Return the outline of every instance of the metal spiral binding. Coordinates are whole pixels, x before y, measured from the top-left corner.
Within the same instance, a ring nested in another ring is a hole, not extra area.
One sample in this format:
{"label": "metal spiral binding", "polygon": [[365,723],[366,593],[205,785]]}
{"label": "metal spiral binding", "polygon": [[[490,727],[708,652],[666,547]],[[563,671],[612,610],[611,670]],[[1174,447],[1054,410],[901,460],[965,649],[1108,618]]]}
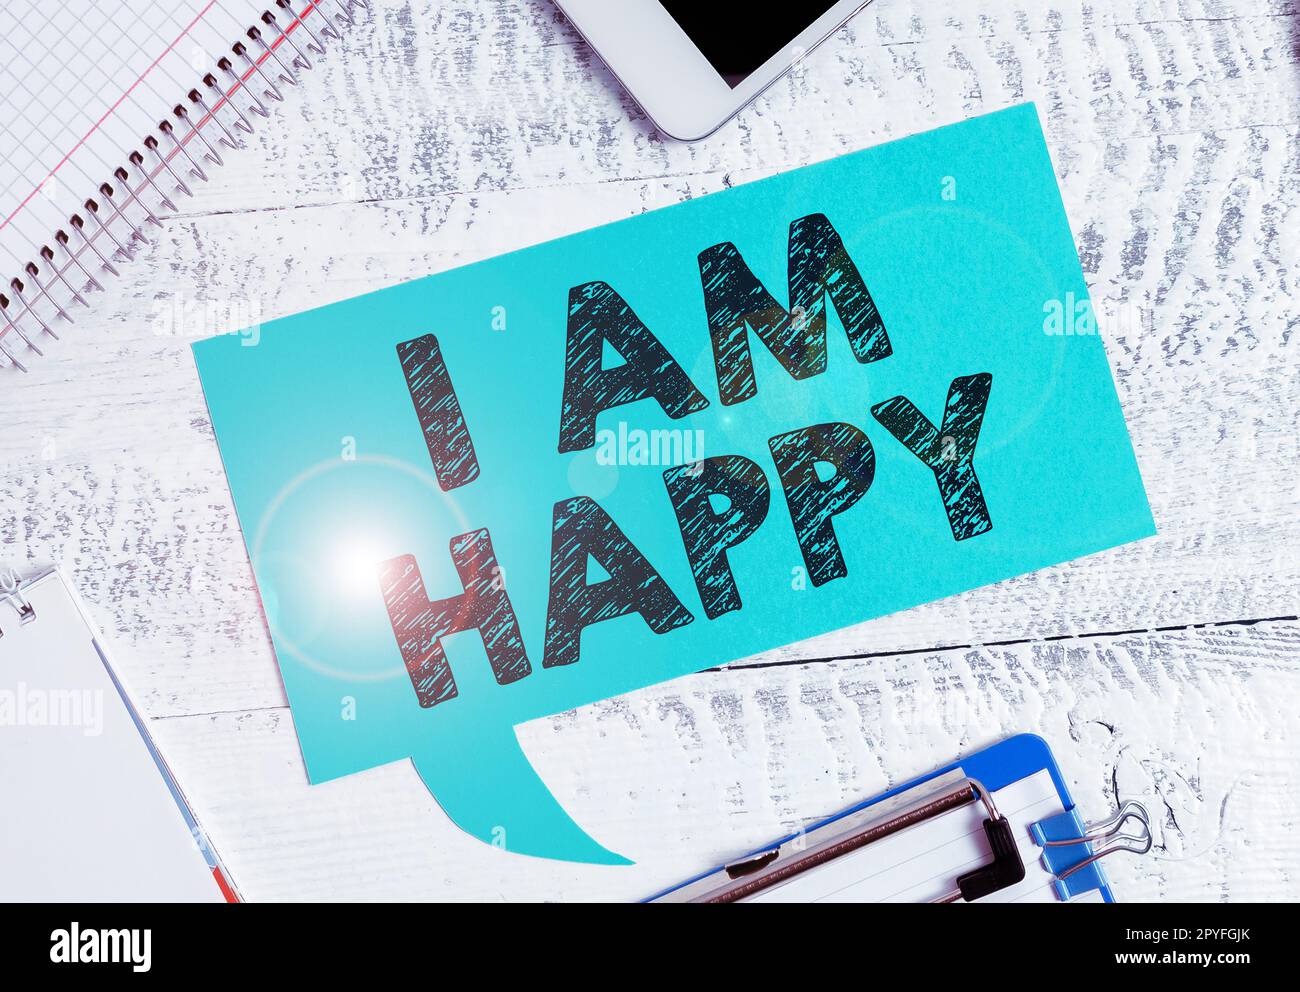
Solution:
{"label": "metal spiral binding", "polygon": [[[39,262],[32,261],[0,291],[0,366],[28,371],[20,356],[26,350],[41,356],[41,336],[59,337],[53,326],[58,320],[73,322],[69,311],[75,303],[88,307],[84,294],[105,289],[96,274],[101,270],[120,275],[112,260],[133,261],[140,249],[153,243],[144,230],[144,225],[163,226],[158,214],[180,212],[160,180],[168,176],[180,194],[194,195],[184,176],[207,182],[209,177],[203,163],[219,167],[225,163],[217,145],[235,150],[245,146],[238,133],[253,134],[248,112],[267,119],[271,110],[262,100],[283,101],[280,84],[297,85],[299,72],[313,68],[308,52],[323,57],[327,39],[341,40],[341,29],[355,25],[353,6],[369,11],[369,0],[273,0],[277,13],[267,10],[230,49],[243,68],[226,55],[217,60],[217,68],[230,84],[224,88],[215,73],[204,74],[201,87],[192,88],[181,103],[157,127],[167,146],[151,133],[141,140],[154,165],[137,149],[127,153],[128,166],[119,167],[68,221],[77,238],[60,229],[53,235],[53,244],[39,247]],[[212,122],[220,133],[210,137],[204,128]],[[43,300],[49,316],[39,312]]]}

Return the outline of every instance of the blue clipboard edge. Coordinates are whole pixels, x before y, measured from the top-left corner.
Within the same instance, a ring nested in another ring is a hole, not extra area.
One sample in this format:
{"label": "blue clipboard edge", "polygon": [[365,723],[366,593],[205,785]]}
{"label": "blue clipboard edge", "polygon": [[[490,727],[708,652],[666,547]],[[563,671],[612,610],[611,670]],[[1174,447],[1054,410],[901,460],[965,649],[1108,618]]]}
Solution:
{"label": "blue clipboard edge", "polygon": [[[887,791],[812,824],[803,832],[805,836],[850,815],[875,805],[942,775],[958,769],[977,779],[992,792],[1044,769],[1048,771],[1066,814],[1075,814],[1075,805],[1048,743],[1038,735],[1025,733],[1008,738],[892,788]],[[724,869],[727,865],[768,852],[794,839],[798,834],[792,833],[709,869],[641,901],[652,902]],[[1099,863],[1093,863],[1071,877],[1074,894],[1099,888],[1105,903],[1115,903],[1113,891]],[[1069,863],[1054,862],[1055,871],[1068,867]],[[1082,852],[1072,862],[1087,856],[1087,847],[1081,844]],[[1075,851],[1074,846],[1064,850]]]}

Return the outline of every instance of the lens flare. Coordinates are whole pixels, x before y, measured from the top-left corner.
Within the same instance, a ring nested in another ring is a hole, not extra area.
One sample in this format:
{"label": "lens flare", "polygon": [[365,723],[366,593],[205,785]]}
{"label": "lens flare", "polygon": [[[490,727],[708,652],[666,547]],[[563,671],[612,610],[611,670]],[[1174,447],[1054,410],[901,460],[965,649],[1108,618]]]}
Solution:
{"label": "lens flare", "polygon": [[352,535],[342,537],[332,555],[329,568],[330,578],[341,589],[350,594],[360,596],[376,593],[379,587],[379,574],[382,563],[393,556],[390,542],[386,542],[373,535]]}

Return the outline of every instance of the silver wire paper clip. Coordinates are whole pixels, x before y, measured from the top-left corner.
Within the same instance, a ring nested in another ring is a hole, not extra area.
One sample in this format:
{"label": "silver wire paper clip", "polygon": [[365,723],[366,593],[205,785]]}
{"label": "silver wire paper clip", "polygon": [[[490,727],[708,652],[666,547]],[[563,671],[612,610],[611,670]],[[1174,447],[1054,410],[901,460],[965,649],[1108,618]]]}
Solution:
{"label": "silver wire paper clip", "polygon": [[[1087,871],[1094,863],[1111,854],[1121,852],[1141,855],[1149,852],[1153,845],[1149,814],[1143,805],[1135,801],[1125,801],[1111,818],[1085,825],[1074,810],[1032,824],[1030,830],[1036,844],[1043,848],[1042,863],[1055,877],[1054,884],[1059,898],[1066,900],[1099,886],[1094,871]],[[1126,824],[1137,823],[1137,828],[1126,830]]]}

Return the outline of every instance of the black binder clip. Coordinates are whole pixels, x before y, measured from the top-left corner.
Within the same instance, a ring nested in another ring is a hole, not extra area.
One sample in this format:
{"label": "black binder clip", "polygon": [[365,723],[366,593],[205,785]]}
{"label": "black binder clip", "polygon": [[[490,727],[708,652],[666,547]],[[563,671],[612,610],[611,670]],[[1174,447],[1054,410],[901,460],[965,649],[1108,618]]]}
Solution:
{"label": "black binder clip", "polygon": [[1009,820],[998,812],[992,796],[980,782],[972,778],[967,781],[982,801],[988,814],[983,825],[993,858],[989,863],[958,877],[955,891],[935,901],[939,903],[950,903],[960,901],[971,902],[1018,883],[1025,879],[1026,871]]}

